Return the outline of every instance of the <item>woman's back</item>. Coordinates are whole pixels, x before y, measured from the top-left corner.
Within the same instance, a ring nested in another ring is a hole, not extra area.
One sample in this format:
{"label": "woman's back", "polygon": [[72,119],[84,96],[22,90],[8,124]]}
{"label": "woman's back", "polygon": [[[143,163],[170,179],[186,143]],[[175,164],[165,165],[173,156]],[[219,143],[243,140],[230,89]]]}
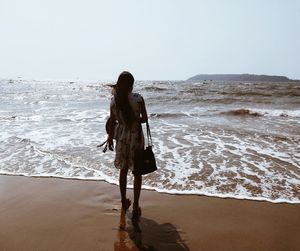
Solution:
{"label": "woman's back", "polygon": [[131,127],[126,126],[126,123],[123,117],[121,110],[117,108],[116,104],[115,97],[112,98],[111,103],[111,109],[120,126],[124,126],[128,129],[134,130],[139,129],[136,127],[140,127],[142,110],[143,104],[143,98],[140,94],[136,93],[131,93],[131,91],[128,95],[128,100],[133,113],[133,119]]}

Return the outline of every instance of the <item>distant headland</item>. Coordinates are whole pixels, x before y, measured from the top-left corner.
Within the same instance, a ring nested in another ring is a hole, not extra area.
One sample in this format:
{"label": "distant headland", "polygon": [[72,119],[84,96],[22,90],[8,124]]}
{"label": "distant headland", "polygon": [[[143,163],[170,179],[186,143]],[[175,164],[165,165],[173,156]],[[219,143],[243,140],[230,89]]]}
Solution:
{"label": "distant headland", "polygon": [[262,75],[248,74],[200,74],[187,79],[187,81],[227,81],[254,82],[259,82],[257,81],[264,82],[287,82],[300,81],[298,80],[292,80],[285,76]]}

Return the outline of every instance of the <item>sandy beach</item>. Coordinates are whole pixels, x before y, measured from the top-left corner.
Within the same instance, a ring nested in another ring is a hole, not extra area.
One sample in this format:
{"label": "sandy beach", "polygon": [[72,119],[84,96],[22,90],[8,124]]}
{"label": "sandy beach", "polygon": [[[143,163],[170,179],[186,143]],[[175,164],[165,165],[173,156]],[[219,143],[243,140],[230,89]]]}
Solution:
{"label": "sandy beach", "polygon": [[[138,227],[130,221],[131,209],[125,216],[120,208],[118,187],[99,181],[88,181],[47,178],[38,178],[0,175],[0,250],[116,250],[263,250],[300,250],[300,205],[285,204],[229,199],[222,199],[202,196],[172,195],[143,190],[141,200],[143,214]],[[128,190],[128,196],[132,198],[132,190]],[[120,225],[125,229],[120,231]]]}

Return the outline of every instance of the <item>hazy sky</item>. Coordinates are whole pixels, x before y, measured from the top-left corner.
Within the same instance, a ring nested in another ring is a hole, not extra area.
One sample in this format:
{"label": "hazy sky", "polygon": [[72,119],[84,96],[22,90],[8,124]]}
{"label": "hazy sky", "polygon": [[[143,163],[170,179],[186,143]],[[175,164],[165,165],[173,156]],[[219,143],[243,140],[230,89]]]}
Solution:
{"label": "hazy sky", "polygon": [[21,76],[25,78],[46,79],[114,80],[122,70],[130,70],[138,80],[149,79],[153,80],[174,79],[182,80],[199,73],[247,73],[281,75],[300,79],[300,0],[118,0],[9,0],[0,0],[0,78]]}

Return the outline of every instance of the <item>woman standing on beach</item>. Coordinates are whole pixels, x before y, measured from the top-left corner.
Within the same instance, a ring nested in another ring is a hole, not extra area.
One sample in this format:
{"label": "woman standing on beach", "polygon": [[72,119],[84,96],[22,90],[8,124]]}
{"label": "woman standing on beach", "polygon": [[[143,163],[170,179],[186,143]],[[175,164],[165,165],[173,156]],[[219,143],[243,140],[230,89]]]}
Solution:
{"label": "woman standing on beach", "polygon": [[[144,138],[141,124],[146,122],[148,119],[145,105],[143,97],[139,94],[132,92],[134,82],[134,78],[131,73],[125,71],[120,74],[117,83],[111,87],[113,87],[113,97],[110,106],[110,117],[108,143],[111,149],[113,146],[113,139],[116,139],[116,152],[114,164],[116,168],[120,169],[119,183],[121,196],[122,208],[125,212],[130,207],[131,201],[126,197],[127,175],[129,169],[134,173],[134,157],[137,150],[144,149]],[[141,210],[139,206],[139,200],[141,188],[142,178],[140,174],[134,174],[134,199],[132,215],[133,219],[138,219],[141,215]]]}

